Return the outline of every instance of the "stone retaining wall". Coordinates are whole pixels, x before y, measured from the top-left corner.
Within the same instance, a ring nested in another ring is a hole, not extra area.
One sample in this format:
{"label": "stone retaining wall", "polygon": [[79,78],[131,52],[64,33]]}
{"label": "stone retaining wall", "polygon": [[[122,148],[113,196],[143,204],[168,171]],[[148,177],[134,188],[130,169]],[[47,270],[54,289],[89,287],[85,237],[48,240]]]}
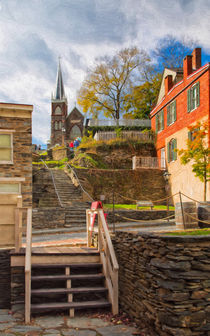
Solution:
{"label": "stone retaining wall", "polygon": [[[68,209],[56,207],[52,208],[37,208],[33,209],[33,216],[32,221],[33,225],[33,229],[45,229],[64,228],[66,223],[65,219],[66,213]],[[132,219],[141,220],[151,220],[163,218],[167,216],[167,211],[163,210],[164,211],[128,211],[124,211],[116,210],[114,217],[112,211],[105,211],[108,215],[107,217],[108,223],[113,223],[113,217],[115,222],[129,222],[129,218],[132,222]],[[169,211],[169,215],[174,214],[174,211]]]}
{"label": "stone retaining wall", "polygon": [[122,310],[128,313],[137,323],[142,328],[146,329],[145,335],[150,336],[166,336],[170,335],[183,336],[199,336],[210,335],[210,236],[199,236],[195,237],[183,236],[161,236],[149,234],[135,234],[123,232],[117,232],[113,241],[118,261],[120,266],[119,275],[119,302]]}
{"label": "stone retaining wall", "polygon": [[108,221],[112,222],[113,221],[113,217],[115,218],[115,222],[128,222],[133,220],[131,219],[138,220],[154,220],[164,218],[168,216],[174,215],[174,211],[173,210],[168,212],[168,215],[166,210],[157,210],[159,211],[153,210],[137,210],[139,211],[131,210],[115,210],[115,214],[114,216],[112,211],[108,211],[108,212],[105,210],[106,213],[108,213]]}
{"label": "stone retaining wall", "polygon": [[10,272],[10,250],[2,250],[4,249],[0,250],[0,309],[10,309],[10,281],[11,277]]}

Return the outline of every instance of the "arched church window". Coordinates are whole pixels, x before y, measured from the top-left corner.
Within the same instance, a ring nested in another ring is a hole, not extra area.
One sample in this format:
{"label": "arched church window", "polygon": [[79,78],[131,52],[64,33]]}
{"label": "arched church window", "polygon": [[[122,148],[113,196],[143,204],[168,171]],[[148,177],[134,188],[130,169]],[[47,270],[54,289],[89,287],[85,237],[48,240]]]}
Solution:
{"label": "arched church window", "polygon": [[61,115],[62,113],[62,111],[60,107],[58,106],[57,106],[54,113],[56,115]]}
{"label": "arched church window", "polygon": [[62,121],[59,121],[58,124],[59,124],[59,128],[57,129],[61,130],[62,128]]}
{"label": "arched church window", "polygon": [[56,120],[54,126],[56,131],[57,129],[58,131],[58,122]]}
{"label": "arched church window", "polygon": [[71,130],[70,134],[70,138],[73,139],[77,137],[81,137],[82,133],[81,135],[81,132],[80,128],[76,125],[74,125]]}

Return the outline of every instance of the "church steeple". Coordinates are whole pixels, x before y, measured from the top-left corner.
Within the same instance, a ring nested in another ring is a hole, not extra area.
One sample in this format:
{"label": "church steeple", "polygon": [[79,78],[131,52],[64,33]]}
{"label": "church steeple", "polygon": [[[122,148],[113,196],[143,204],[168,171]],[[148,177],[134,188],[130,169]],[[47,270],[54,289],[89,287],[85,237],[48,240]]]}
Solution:
{"label": "church steeple", "polygon": [[64,87],[61,68],[60,60],[59,58],[57,74],[56,85],[55,93],[53,93],[51,100],[52,109],[51,118],[51,145],[53,146],[57,144],[64,144],[66,140],[66,120],[68,111],[68,106],[67,99],[65,95]]}
{"label": "church steeple", "polygon": [[57,72],[56,87],[55,93],[53,97],[53,99],[58,100],[66,100],[66,98],[65,94],[63,81],[61,67],[60,61],[60,57],[59,56],[58,68]]}

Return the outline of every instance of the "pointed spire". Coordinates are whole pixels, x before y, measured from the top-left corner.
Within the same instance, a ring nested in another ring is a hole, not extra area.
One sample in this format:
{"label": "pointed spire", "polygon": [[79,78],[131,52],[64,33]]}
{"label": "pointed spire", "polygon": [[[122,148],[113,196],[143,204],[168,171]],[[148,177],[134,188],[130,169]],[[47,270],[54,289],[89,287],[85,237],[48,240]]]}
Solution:
{"label": "pointed spire", "polygon": [[65,94],[63,81],[62,76],[62,74],[60,60],[61,57],[59,57],[58,66],[57,76],[56,83],[56,88],[55,95],[54,99],[59,100],[66,99]]}

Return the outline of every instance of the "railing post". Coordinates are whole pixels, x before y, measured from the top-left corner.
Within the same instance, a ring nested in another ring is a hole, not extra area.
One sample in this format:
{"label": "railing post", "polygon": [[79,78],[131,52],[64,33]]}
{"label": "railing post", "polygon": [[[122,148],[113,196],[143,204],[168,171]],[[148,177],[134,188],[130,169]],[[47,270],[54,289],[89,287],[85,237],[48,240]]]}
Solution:
{"label": "railing post", "polygon": [[182,218],[183,222],[184,230],[186,229],[185,222],[184,213],[182,201],[181,192],[179,191],[180,202],[182,214]]}
{"label": "railing post", "polygon": [[15,210],[15,251],[17,254],[20,250],[21,245],[22,247],[22,209],[21,211],[22,205],[22,196],[18,196],[17,199],[17,208]]}
{"label": "railing post", "polygon": [[25,262],[25,323],[30,323],[31,313],[31,255],[32,235],[32,209],[28,209],[27,212],[27,228],[26,243]]}

